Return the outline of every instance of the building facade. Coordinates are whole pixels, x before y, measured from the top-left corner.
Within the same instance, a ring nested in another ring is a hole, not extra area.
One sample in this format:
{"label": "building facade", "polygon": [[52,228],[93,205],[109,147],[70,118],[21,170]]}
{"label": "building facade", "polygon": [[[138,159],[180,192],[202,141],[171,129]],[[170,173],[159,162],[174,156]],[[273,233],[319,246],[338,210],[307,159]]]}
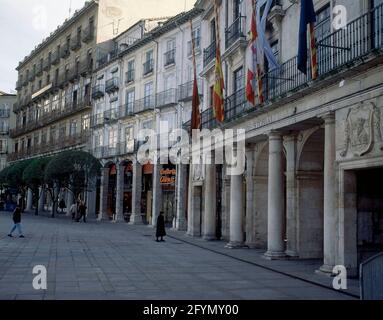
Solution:
{"label": "building facade", "polygon": [[14,125],[15,119],[14,115],[11,111],[12,107],[16,100],[16,95],[3,92],[0,91],[0,171],[4,169],[8,165],[7,159],[7,155],[12,152],[12,145],[11,140],[9,135],[9,131]]}
{"label": "building facade", "polygon": [[[334,265],[346,265],[350,275],[357,275],[359,263],[375,252],[382,250],[381,193],[377,184],[369,178],[382,175],[382,90],[382,39],[381,22],[383,6],[382,1],[314,1],[317,14],[316,32],[318,52],[319,78],[313,81],[309,69],[306,76],[297,69],[299,4],[288,1],[274,1],[266,26],[271,47],[280,65],[278,69],[266,71],[263,77],[265,103],[254,107],[246,101],[245,89],[246,55],[247,46],[246,35],[250,27],[251,1],[222,0],[219,9],[221,48],[226,84],[225,97],[225,119],[223,124],[217,124],[210,107],[212,99],[204,99],[204,111],[202,115],[202,127],[208,129],[219,128],[246,129],[246,171],[240,175],[226,175],[225,166],[203,166],[203,174],[193,175],[189,182],[190,189],[188,234],[208,239],[222,237],[227,240],[229,247],[247,246],[264,249],[266,258],[273,259],[297,258],[302,259],[322,259],[321,272],[332,272]],[[214,66],[215,31],[213,2],[200,0],[195,5],[204,9],[202,24],[204,59],[205,90],[209,90],[214,83]],[[345,5],[348,22],[344,28],[335,31],[332,12],[335,5]],[[217,197],[211,206],[207,204],[213,194]]]}

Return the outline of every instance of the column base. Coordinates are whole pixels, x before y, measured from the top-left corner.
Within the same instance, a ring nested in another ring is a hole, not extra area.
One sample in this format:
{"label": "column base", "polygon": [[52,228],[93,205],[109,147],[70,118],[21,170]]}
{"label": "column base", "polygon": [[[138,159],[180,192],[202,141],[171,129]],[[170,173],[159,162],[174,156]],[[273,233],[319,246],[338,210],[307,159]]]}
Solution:
{"label": "column base", "polygon": [[287,259],[286,253],[283,251],[268,251],[263,255],[263,259],[264,258],[268,260],[280,260]]}
{"label": "column base", "polygon": [[315,271],[318,275],[319,274],[331,277],[332,275],[333,277],[333,270],[334,266],[332,266],[324,264],[325,265],[322,265],[319,269]]}
{"label": "column base", "polygon": [[245,245],[250,249],[256,249],[260,246],[257,246],[257,244],[253,242],[245,242]]}
{"label": "column base", "polygon": [[232,249],[248,248],[243,242],[231,241],[225,245],[225,248]]}
{"label": "column base", "polygon": [[204,235],[202,238],[203,240],[208,241],[213,241],[217,240],[216,236],[210,235]]}
{"label": "column base", "polygon": [[186,231],[187,229],[186,220],[176,220],[176,226],[175,230],[180,231]]}
{"label": "column base", "polygon": [[299,257],[298,253],[295,251],[290,250],[286,250],[285,252],[286,256],[288,256],[289,259],[298,259]]}
{"label": "column base", "polygon": [[144,224],[142,219],[142,215],[140,214],[132,214],[131,218],[131,222],[130,220],[129,225],[142,225]]}

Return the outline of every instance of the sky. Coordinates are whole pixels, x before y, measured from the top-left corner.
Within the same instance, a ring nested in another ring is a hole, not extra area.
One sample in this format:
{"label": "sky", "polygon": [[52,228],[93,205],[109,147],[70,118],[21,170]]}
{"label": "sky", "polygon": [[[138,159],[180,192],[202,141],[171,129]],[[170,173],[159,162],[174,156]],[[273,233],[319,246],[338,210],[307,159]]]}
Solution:
{"label": "sky", "polygon": [[[69,8],[73,14],[75,10],[82,8],[85,4],[85,0],[0,0],[0,91],[4,91],[10,93],[14,92],[17,79],[17,72],[15,69],[20,61],[26,56],[53,31],[69,17]],[[146,15],[141,18],[156,16],[155,11],[153,14],[149,8],[142,13]],[[178,3],[183,0],[169,0]],[[187,2],[195,2],[195,0],[185,0]]]}

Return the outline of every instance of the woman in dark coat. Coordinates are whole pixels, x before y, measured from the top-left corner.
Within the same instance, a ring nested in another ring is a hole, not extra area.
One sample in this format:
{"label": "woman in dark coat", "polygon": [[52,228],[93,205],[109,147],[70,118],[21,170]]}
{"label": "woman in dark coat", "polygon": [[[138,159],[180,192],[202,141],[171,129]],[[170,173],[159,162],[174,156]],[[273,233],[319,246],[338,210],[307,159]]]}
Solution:
{"label": "woman in dark coat", "polygon": [[[166,236],[165,226],[164,213],[162,212],[160,212],[160,214],[157,219],[156,232],[156,241],[158,242],[162,242],[166,241],[162,238],[165,236]],[[160,240],[158,239],[161,238]]]}

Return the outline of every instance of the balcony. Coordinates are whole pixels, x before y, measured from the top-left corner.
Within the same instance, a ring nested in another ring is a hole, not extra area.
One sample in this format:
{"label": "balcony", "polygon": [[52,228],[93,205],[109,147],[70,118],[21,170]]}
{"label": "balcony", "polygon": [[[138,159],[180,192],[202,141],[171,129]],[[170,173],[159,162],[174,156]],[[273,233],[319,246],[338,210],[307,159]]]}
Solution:
{"label": "balcony", "polygon": [[154,67],[154,61],[155,60],[151,59],[147,61],[143,64],[143,75],[145,76],[150,74],[153,73]]}
{"label": "balcony", "polygon": [[105,88],[105,92],[107,92],[109,94],[119,90],[119,78],[117,77],[113,77],[113,78],[106,81]]}
{"label": "balcony", "polygon": [[133,110],[134,114],[136,114],[150,110],[154,110],[154,96],[147,96],[147,97],[135,101],[134,103]]}
{"label": "balcony", "polygon": [[243,40],[245,45],[247,44],[246,39],[246,34],[245,30],[246,26],[246,17],[242,16],[239,16],[232,24],[232,25],[225,30],[225,45],[226,49],[230,48],[231,46],[239,40]]}
{"label": "balcony", "polygon": [[128,70],[125,75],[126,77],[126,84],[128,84],[134,82],[135,76],[135,70],[133,69],[129,70]]}
{"label": "balcony", "polygon": [[[65,101],[65,108],[61,109],[56,109],[41,115],[38,119],[34,119],[21,126],[17,126],[17,127],[10,130],[10,137],[15,138],[28,133],[34,130],[41,128],[64,118],[89,109],[91,106],[90,99],[89,95],[84,97],[81,97],[77,100],[71,100]],[[61,100],[57,101],[57,105],[61,105]]]}
{"label": "balcony", "polygon": [[104,123],[104,113],[99,113],[92,116],[91,126],[94,128],[95,127],[102,126]]}
{"label": "balcony", "polygon": [[30,82],[34,81],[35,77],[35,75],[34,71],[31,71],[28,76],[28,81],[30,81]]}
{"label": "balcony", "polygon": [[[193,91],[194,81],[189,81],[191,82],[188,82],[179,86],[178,91],[178,100],[181,101],[188,101],[192,99],[193,95]],[[198,79],[197,82],[199,95],[202,96],[203,90],[203,83],[202,79]]]}
{"label": "balcony", "polygon": [[70,49],[68,45],[66,45],[62,47],[60,51],[60,57],[63,59],[67,58],[68,56],[69,58],[70,53]]}
{"label": "balcony", "polygon": [[216,44],[214,40],[205,50],[204,48],[203,55],[203,64],[205,68],[211,61],[213,61],[216,56]]}
{"label": "balcony", "polygon": [[75,38],[71,39],[70,44],[70,48],[71,50],[76,52],[77,51],[81,48],[81,38],[77,36]]}
{"label": "balcony", "polygon": [[108,54],[104,53],[105,54],[100,54],[97,58],[96,60],[97,68],[99,68],[107,64],[108,62]]}
{"label": "balcony", "polygon": [[20,80],[19,79],[16,83],[15,89],[18,90],[20,90],[22,87],[22,81]]}
{"label": "balcony", "polygon": [[76,81],[80,76],[79,69],[77,66],[73,66],[75,67],[70,68],[67,74],[67,81],[72,82]]}
{"label": "balcony", "polygon": [[118,154],[120,155],[124,155],[131,154],[135,153],[136,149],[136,140],[132,139],[121,143],[118,143],[117,146]]}
{"label": "balcony", "polygon": [[91,59],[86,58],[80,61],[79,71],[80,75],[84,76],[92,72],[93,68],[92,61]]}
{"label": "balcony", "polygon": [[88,26],[88,27],[84,29],[83,33],[82,40],[84,43],[88,43],[92,41],[94,38],[94,27]]}
{"label": "balcony", "polygon": [[177,104],[177,94],[176,89],[171,89],[164,91],[157,94],[157,98],[156,105],[157,108],[165,107]]}
{"label": "balcony", "polygon": [[[317,45],[318,69],[319,77],[313,81],[311,74],[310,56],[308,54],[307,75],[300,72],[297,68],[298,59],[295,57],[281,64],[279,68],[268,72],[263,77],[263,86],[265,102],[263,107],[264,111],[270,105],[277,106],[291,102],[306,94],[310,94],[337,83],[347,76],[355,75],[382,62],[383,36],[383,4],[349,23],[346,28],[340,29],[319,40]],[[237,119],[260,109],[260,105],[254,107],[246,101],[245,89],[242,89],[225,99],[225,119],[223,123],[227,124]],[[202,113],[202,128],[213,128],[217,126],[211,108]]]}
{"label": "balcony", "polygon": [[119,114],[120,118],[124,118],[133,116],[134,114],[134,104],[125,104],[120,106]]}
{"label": "balcony", "polygon": [[41,76],[43,73],[43,66],[44,65],[40,64],[36,66],[36,76]]}
{"label": "balcony", "polygon": [[116,109],[112,109],[105,111],[103,115],[104,119],[104,123],[111,123],[117,121],[119,118],[119,109],[114,108]]}
{"label": "balcony", "polygon": [[103,85],[97,85],[92,88],[92,99],[98,99],[104,96],[105,92],[104,87]]}
{"label": "balcony", "polygon": [[173,50],[167,51],[164,55],[164,65],[165,67],[176,64],[175,63],[175,55],[176,51],[174,48]]}
{"label": "balcony", "polygon": [[61,51],[57,50],[56,51],[52,53],[51,62],[54,65],[58,65],[60,61],[60,52]]}
{"label": "balcony", "polygon": [[7,125],[2,125],[4,126],[0,126],[0,134],[5,135],[3,134],[8,134],[9,132],[9,126]]}
{"label": "balcony", "polygon": [[24,86],[28,85],[29,80],[28,77],[25,76],[25,77],[22,82],[22,84],[21,82],[22,86]]}
{"label": "balcony", "polygon": [[44,59],[43,66],[43,70],[45,71],[49,71],[51,66],[51,60],[50,62],[49,58],[45,58],[47,59]]}

